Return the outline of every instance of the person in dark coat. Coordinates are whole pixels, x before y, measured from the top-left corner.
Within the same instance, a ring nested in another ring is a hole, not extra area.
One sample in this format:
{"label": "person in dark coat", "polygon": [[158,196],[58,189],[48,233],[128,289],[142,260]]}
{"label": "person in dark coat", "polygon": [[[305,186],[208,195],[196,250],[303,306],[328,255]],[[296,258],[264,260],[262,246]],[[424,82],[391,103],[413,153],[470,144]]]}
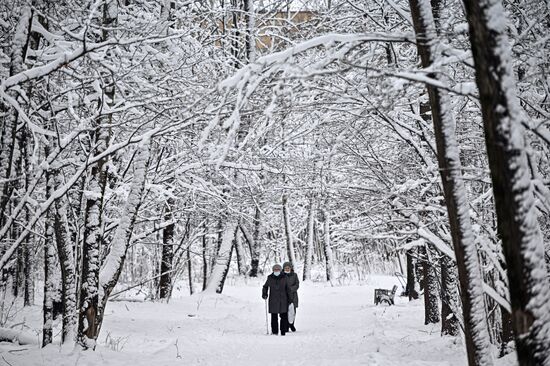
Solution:
{"label": "person in dark coat", "polygon": [[[291,294],[290,298],[292,304],[293,302],[295,313],[298,306],[298,294],[297,292],[299,288],[299,280],[298,275],[294,271],[293,266],[290,262],[286,262],[283,264],[283,268],[286,278],[287,276],[287,282],[290,289]],[[289,327],[292,332],[296,331],[293,321],[291,324],[289,321]]]}
{"label": "person in dark coat", "polygon": [[273,335],[278,335],[279,327],[279,316],[280,318],[280,325],[281,335],[284,336],[288,330],[288,307],[291,302],[291,294],[290,289],[287,283],[287,277],[282,273],[282,269],[280,265],[277,264],[272,267],[273,273],[268,276],[262,290],[262,299],[268,299],[268,293],[269,291],[268,310],[271,315],[271,327]]}

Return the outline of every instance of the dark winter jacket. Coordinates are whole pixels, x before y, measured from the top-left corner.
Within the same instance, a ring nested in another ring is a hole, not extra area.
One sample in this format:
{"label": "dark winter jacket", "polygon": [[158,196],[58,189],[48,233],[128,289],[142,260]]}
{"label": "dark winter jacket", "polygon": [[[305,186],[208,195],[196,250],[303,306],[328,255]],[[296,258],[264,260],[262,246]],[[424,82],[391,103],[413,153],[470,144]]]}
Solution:
{"label": "dark winter jacket", "polygon": [[286,274],[288,286],[289,286],[291,294],[290,298],[296,309],[298,306],[298,295],[297,291],[299,288],[299,279],[297,274],[293,271],[289,272],[291,273]]}
{"label": "dark winter jacket", "polygon": [[273,275],[275,274],[270,274],[267,278],[262,290],[262,297],[267,298],[269,288],[269,313],[288,313],[288,306],[291,302],[291,295],[290,288],[287,283],[287,277],[282,273],[278,276]]}

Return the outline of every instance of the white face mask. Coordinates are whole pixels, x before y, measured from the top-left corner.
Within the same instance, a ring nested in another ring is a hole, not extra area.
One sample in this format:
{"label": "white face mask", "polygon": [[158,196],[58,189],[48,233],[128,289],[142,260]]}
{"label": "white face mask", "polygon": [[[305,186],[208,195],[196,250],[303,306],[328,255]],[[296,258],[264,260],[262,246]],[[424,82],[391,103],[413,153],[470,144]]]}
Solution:
{"label": "white face mask", "polygon": [[279,276],[281,272],[279,271],[275,271],[272,273],[276,276]]}
{"label": "white face mask", "polygon": [[290,269],[288,270],[283,271],[288,274],[289,273],[292,271]]}

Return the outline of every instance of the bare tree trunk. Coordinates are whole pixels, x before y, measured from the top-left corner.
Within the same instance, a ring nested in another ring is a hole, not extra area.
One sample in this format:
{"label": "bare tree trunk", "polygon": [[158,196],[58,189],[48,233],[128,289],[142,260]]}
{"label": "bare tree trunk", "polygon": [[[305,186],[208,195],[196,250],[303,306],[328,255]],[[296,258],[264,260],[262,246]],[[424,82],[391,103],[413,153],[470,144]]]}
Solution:
{"label": "bare tree trunk", "polygon": [[455,264],[451,259],[444,255],[441,260],[441,320],[442,330],[441,328],[442,335],[446,335],[455,336],[459,335],[460,329],[459,320],[453,311],[456,311],[459,299],[457,277]]}
{"label": "bare tree trunk", "polygon": [[[77,288],[75,262],[73,246],[71,241],[66,212],[67,206],[65,199],[62,198],[56,201],[54,209],[55,214],[54,219],[55,238],[57,245],[57,250],[61,271],[61,276],[63,312],[62,325],[61,343],[72,342],[76,340],[77,312]],[[56,188],[63,184],[59,172],[55,172],[55,176]]]}
{"label": "bare tree trunk", "polygon": [[506,259],[512,310],[512,323],[514,330],[518,357],[520,365],[550,365],[550,312],[547,307],[550,302],[550,287],[548,283],[548,275],[544,260],[544,245],[538,221],[525,148],[523,125],[527,123],[525,114],[521,109],[515,90],[515,83],[510,52],[511,47],[507,39],[506,17],[500,0],[464,0],[470,31],[470,38],[475,65],[477,86],[479,90],[485,132],[485,136],[497,216],[498,230]]}
{"label": "bare tree trunk", "polygon": [[[103,203],[108,180],[108,157],[103,157],[91,169],[86,198],[82,256],[82,264],[79,300],[79,317],[77,337],[77,341],[84,349],[95,348],[101,321],[99,291],[100,293],[100,271],[101,261],[100,254],[103,241],[102,225]],[[104,124],[110,125],[112,121],[112,114],[102,114],[94,121],[96,129],[92,140],[95,146],[95,156],[100,156],[108,147],[111,133],[110,128],[100,127]],[[100,41],[107,40],[110,30],[116,26],[117,18],[117,3],[113,0],[104,0],[102,18],[98,21],[102,27],[100,34],[96,34],[96,38]],[[98,101],[98,109],[102,110],[104,106],[110,106],[114,105],[115,88],[114,81],[108,69],[101,69],[102,85],[103,94]]]}
{"label": "bare tree trunk", "polygon": [[[30,306],[34,304],[34,272],[32,268],[31,251],[31,242],[30,237],[28,234],[22,243],[23,290],[24,296],[24,306]],[[22,189],[24,193],[29,186],[29,177],[31,168],[30,157],[31,152],[28,140],[29,132],[27,128],[22,128],[19,137],[19,150],[21,155],[20,160],[20,168],[21,174],[25,177],[22,184]],[[25,208],[24,213],[24,222],[30,222],[30,212],[28,208]]]}
{"label": "bare tree trunk", "polygon": [[245,263],[244,256],[244,249],[242,243],[241,237],[238,229],[237,229],[234,240],[234,244],[236,256],[237,261],[238,271],[240,275],[246,275],[247,271],[247,267]]}
{"label": "bare tree trunk", "polygon": [[[172,272],[174,252],[173,253],[174,241],[174,235],[175,223],[172,222],[171,224],[166,226],[163,230],[163,238],[162,253],[160,270],[159,291],[159,298],[168,300],[171,293],[172,281]],[[173,198],[169,198],[166,203],[164,219],[173,221],[172,209],[174,205],[174,201]]]}
{"label": "bare tree trunk", "polygon": [[203,284],[202,288],[203,292],[205,290],[207,285],[208,271],[207,249],[207,232],[208,230],[206,217],[203,224],[202,246],[202,255],[203,265],[202,269],[203,279]]}
{"label": "bare tree trunk", "polygon": [[333,254],[331,246],[330,237],[330,216],[327,209],[322,209],[322,213],[324,221],[323,225],[324,229],[323,238],[323,244],[325,257],[326,267],[326,271],[327,281],[331,283],[331,286],[334,278],[333,263]]}
{"label": "bare tree trunk", "polygon": [[[253,238],[252,242],[249,242],[251,249],[251,268],[249,274],[250,277],[257,277],[258,275],[260,256],[260,249],[261,249],[259,241],[260,241],[261,216],[261,209],[256,205],[254,220],[254,229]],[[243,235],[247,236],[243,231]]]}
{"label": "bare tree trunk", "polygon": [[[86,200],[82,255],[82,264],[79,303],[79,313],[78,332],[77,336],[78,342],[84,349],[95,348],[95,342],[97,335],[99,296],[99,285],[100,251],[102,240],[101,224],[102,220],[102,209],[105,185],[107,184],[106,159],[101,159],[96,165],[92,167],[88,187],[88,191],[93,193],[87,195]],[[100,129],[96,139],[98,147],[97,154],[105,150],[108,144],[109,134],[105,131]]]}
{"label": "bare tree trunk", "polygon": [[[469,207],[465,188],[462,176],[462,169],[459,157],[460,152],[455,134],[455,123],[451,113],[449,96],[446,91],[429,86],[428,90],[435,133],[438,162],[450,226],[451,235],[457,262],[461,291],[462,305],[464,317],[465,337],[469,365],[493,365],[492,355],[487,351],[490,347],[489,335],[485,310],[483,286],[480,266],[469,215]],[[417,47],[423,67],[427,68],[434,64],[438,57],[436,28],[429,0],[409,0],[417,41]],[[440,73],[431,72],[428,76],[437,80],[442,78]]]}
{"label": "bare tree trunk", "polygon": [[234,219],[228,221],[223,231],[222,241],[218,253],[215,264],[212,270],[212,273],[208,282],[205,292],[218,293],[222,293],[225,281],[230,265],[234,239],[238,226],[238,222]]}
{"label": "bare tree trunk", "polygon": [[23,243],[24,269],[24,306],[32,306],[34,303],[34,280],[32,264],[30,253],[30,240],[28,236]]}
{"label": "bare tree trunk", "polygon": [[501,331],[500,340],[501,344],[499,357],[502,357],[514,350],[514,348],[509,346],[510,343],[514,341],[514,332],[512,324],[512,318],[510,313],[505,309],[501,307],[500,309],[501,313],[502,330]]}
{"label": "bare tree trunk", "polygon": [[122,208],[119,223],[113,237],[109,250],[102,267],[99,276],[99,284],[102,295],[99,305],[99,310],[97,318],[97,328],[94,332],[97,338],[102,323],[105,309],[109,296],[116,285],[123,268],[129,246],[131,242],[131,238],[145,188],[150,154],[150,140],[144,140],[138,146],[136,156],[134,162],[134,175],[132,179],[128,196]]}
{"label": "bare tree trunk", "polygon": [[219,256],[220,249],[222,245],[223,237],[223,231],[224,229],[222,217],[218,219],[217,228],[217,238],[215,250],[214,254],[211,259],[211,270],[213,270],[218,256]]}
{"label": "bare tree trunk", "polygon": [[304,266],[303,281],[311,280],[311,270],[313,253],[314,239],[314,234],[315,212],[315,197],[312,195],[310,198],[310,203],[308,216],[307,233],[307,237],[306,252],[304,262]]}
{"label": "bare tree trunk", "polygon": [[187,257],[188,280],[188,281],[190,293],[191,295],[194,294],[194,288],[193,281],[192,270],[191,251],[189,246],[186,251]]}
{"label": "bare tree trunk", "polygon": [[53,299],[55,295],[55,287],[53,281],[54,273],[56,269],[55,266],[55,251],[53,245],[53,230],[49,223],[48,225],[45,239],[44,254],[44,289],[43,312],[43,322],[42,343],[42,347],[53,342],[53,320],[54,316],[53,311]]}
{"label": "bare tree trunk", "polygon": [[255,29],[255,17],[254,0],[244,0],[243,7],[245,18],[246,27],[245,34],[246,59],[247,63],[254,62],[256,57],[255,52],[256,45],[254,33]]}
{"label": "bare tree trunk", "polygon": [[418,294],[415,288],[415,279],[414,266],[413,257],[411,253],[411,249],[406,252],[407,265],[407,269],[406,292],[408,296],[410,302],[412,299],[416,299],[418,298]]}
{"label": "bare tree trunk", "polygon": [[[54,316],[53,305],[53,301],[55,294],[54,274],[56,270],[55,264],[54,233],[53,211],[51,208],[47,213],[45,226],[44,249],[44,287],[43,310],[43,320],[42,343],[42,348],[53,342],[53,320]],[[47,190],[46,194],[49,198],[53,191],[53,179],[49,171],[46,175],[46,180]]]}
{"label": "bare tree trunk", "polygon": [[293,267],[296,265],[296,261],[294,243],[292,234],[292,230],[290,220],[290,215],[288,205],[288,198],[285,192],[282,197],[282,203],[283,215],[284,227],[285,231],[286,245],[288,260],[292,263]]}
{"label": "bare tree trunk", "polygon": [[422,263],[424,286],[424,294],[425,316],[425,325],[429,324],[438,323],[440,320],[440,316],[438,304],[438,295],[439,291],[437,283],[436,269],[429,255],[429,249],[427,248],[423,251],[425,255]]}

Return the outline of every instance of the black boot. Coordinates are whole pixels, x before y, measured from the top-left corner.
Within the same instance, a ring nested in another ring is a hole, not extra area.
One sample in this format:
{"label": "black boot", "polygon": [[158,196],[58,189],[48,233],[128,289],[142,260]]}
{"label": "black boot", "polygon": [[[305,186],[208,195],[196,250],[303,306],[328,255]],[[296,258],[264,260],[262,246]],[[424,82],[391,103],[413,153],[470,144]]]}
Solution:
{"label": "black boot", "polygon": [[296,328],[295,328],[294,324],[289,324],[289,327],[292,332],[296,332]]}

